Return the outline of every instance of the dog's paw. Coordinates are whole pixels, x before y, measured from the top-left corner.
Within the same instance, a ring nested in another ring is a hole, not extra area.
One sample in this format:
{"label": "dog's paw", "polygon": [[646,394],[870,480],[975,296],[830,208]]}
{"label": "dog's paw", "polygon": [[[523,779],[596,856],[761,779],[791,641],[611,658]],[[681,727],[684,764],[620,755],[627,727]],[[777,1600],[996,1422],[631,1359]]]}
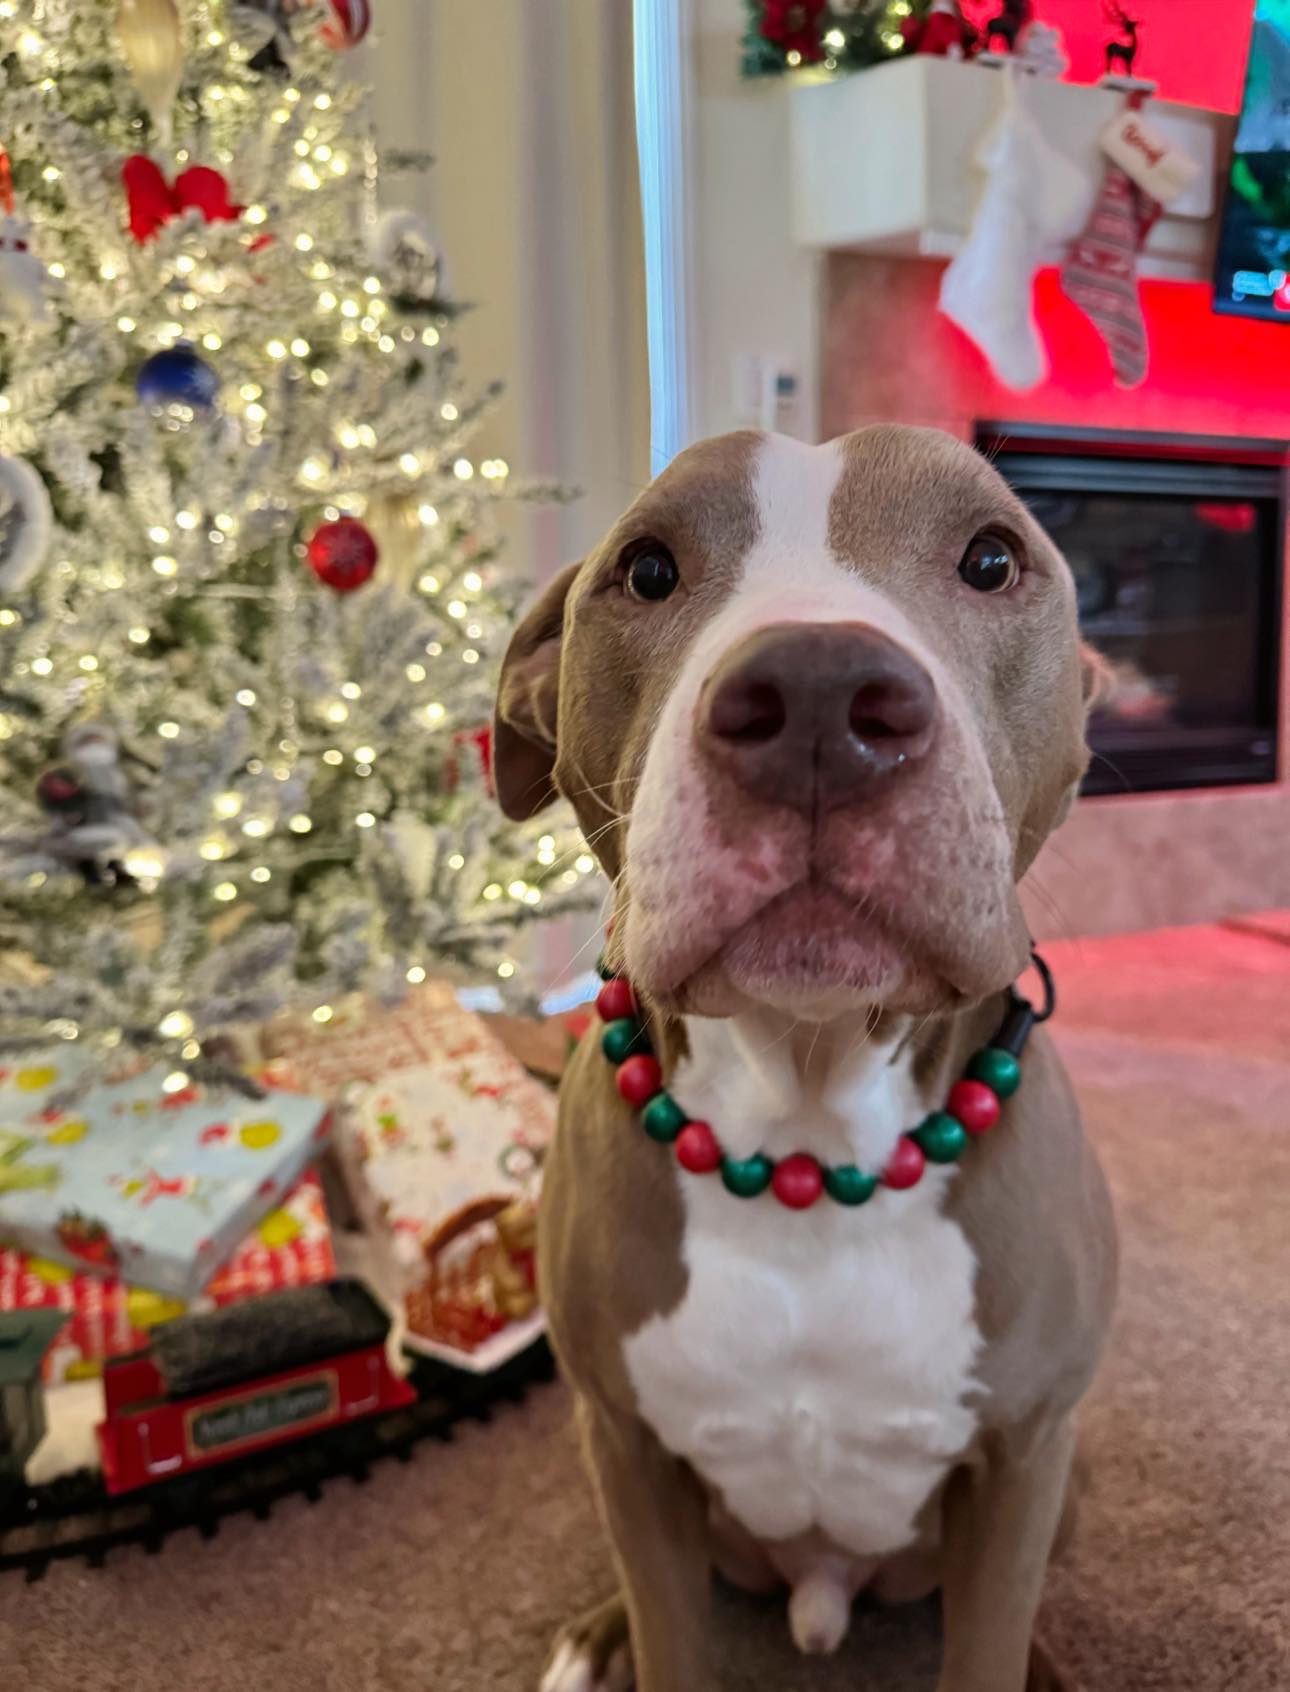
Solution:
{"label": "dog's paw", "polygon": [[620,1599],[614,1598],[562,1630],[556,1641],[549,1663],[540,1682],[539,1692],[630,1692],[634,1683],[626,1611]]}
{"label": "dog's paw", "polygon": [[1070,1682],[1058,1668],[1044,1646],[1039,1641],[1032,1642],[1026,1687],[1026,1692],[1075,1692]]}

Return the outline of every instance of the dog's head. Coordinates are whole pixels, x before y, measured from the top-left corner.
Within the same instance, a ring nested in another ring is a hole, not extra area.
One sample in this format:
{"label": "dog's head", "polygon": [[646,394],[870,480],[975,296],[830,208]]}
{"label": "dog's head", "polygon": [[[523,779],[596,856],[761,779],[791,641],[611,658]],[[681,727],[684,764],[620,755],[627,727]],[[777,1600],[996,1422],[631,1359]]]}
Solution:
{"label": "dog's head", "polygon": [[1084,736],[1089,667],[1080,654],[1072,579],[1056,548],[991,466],[969,447],[938,431],[884,425],[817,447],[749,432],[708,440],[683,452],[642,494],[592,556],[560,575],[515,634],[503,668],[495,740],[496,785],[508,815],[526,818],[563,793],[616,887],[617,937],[632,981],[667,1009],[724,1015],[756,1002],[815,1017],[868,1005],[919,1013],[980,999],[1018,976],[1029,954],[1017,883],[1070,804],[1088,759]]}

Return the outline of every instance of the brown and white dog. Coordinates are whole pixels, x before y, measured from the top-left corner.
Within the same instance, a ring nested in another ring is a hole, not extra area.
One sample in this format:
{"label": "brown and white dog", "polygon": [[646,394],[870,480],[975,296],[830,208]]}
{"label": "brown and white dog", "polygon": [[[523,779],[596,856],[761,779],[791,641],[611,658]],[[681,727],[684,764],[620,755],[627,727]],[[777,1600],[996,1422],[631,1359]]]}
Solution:
{"label": "brown and white dog", "polygon": [[[495,741],[498,796],[516,818],[565,795],[615,886],[611,957],[636,987],[673,1096],[737,1158],[800,1152],[878,1172],[995,1030],[1030,944],[1016,885],[1070,805],[1087,760],[1084,731],[1090,668],[1078,640],[1072,580],[1058,551],[989,464],[937,431],[878,426],[819,447],[747,432],[692,446],[647,488],[593,555],[556,579],[513,638],[501,681]],[[1110,1319],[1117,1257],[1110,1203],[1059,1059],[1040,1032],[1026,1051],[1023,1083],[992,1132],[909,1191],[880,1190],[862,1209],[822,1200],[807,1212],[731,1195],[717,1178],[686,1174],[621,1099],[596,1039],[584,1040],[567,1076],[544,1195],[540,1271],[556,1349],[578,1396],[590,1462],[621,1579],[620,1595],[560,1635],[541,1692],[697,1692],[720,1684],[704,1614],[712,1568],[747,1588],[787,1588],[790,1629],[803,1652],[834,1650],[861,1587],[895,1601],[942,1589],[946,1640],[940,1692],[1038,1692],[1062,1681],[1032,1636],[1047,1560],[1071,1511],[1072,1413],[1092,1379]]]}

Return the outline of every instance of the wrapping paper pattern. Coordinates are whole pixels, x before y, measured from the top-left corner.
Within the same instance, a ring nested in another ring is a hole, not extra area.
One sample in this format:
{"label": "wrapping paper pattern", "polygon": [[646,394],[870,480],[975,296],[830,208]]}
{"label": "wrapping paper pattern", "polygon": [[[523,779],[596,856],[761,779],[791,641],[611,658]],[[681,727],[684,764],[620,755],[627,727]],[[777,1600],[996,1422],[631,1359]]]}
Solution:
{"label": "wrapping paper pattern", "polygon": [[[150,1290],[72,1270],[63,1264],[18,1252],[0,1250],[0,1309],[55,1309],[67,1312],[67,1322],[46,1357],[45,1379],[50,1384],[99,1374],[103,1360],[145,1347],[150,1327],[189,1308],[184,1302]],[[320,1179],[310,1170],[280,1205],[263,1217],[194,1305],[222,1304],[279,1288],[327,1281],[336,1274],[330,1231]]]}
{"label": "wrapping paper pattern", "polygon": [[330,1127],[326,1105],[319,1099],[275,1090],[255,1101],[233,1091],[190,1084],[167,1091],[165,1067],[129,1068],[69,1096],[77,1067],[75,1054],[55,1051],[0,1069],[0,1243],[55,1262],[185,1300],[197,1296],[261,1217],[280,1204],[321,1149]]}

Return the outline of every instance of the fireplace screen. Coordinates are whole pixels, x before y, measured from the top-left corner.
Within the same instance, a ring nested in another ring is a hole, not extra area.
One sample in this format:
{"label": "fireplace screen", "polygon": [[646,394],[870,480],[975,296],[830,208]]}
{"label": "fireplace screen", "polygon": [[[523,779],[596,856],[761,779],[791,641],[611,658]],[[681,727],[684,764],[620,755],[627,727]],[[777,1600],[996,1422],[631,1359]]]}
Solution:
{"label": "fireplace screen", "polygon": [[1105,794],[1272,781],[1276,779],[1283,471],[1274,463],[1242,463],[1223,457],[1148,456],[1143,442],[1136,452],[1104,438],[1019,440],[1017,433],[983,428],[978,441],[1062,549],[1074,573],[1083,633],[1112,666],[1108,695],[1093,713],[1089,738],[1095,753],[1084,791]]}

